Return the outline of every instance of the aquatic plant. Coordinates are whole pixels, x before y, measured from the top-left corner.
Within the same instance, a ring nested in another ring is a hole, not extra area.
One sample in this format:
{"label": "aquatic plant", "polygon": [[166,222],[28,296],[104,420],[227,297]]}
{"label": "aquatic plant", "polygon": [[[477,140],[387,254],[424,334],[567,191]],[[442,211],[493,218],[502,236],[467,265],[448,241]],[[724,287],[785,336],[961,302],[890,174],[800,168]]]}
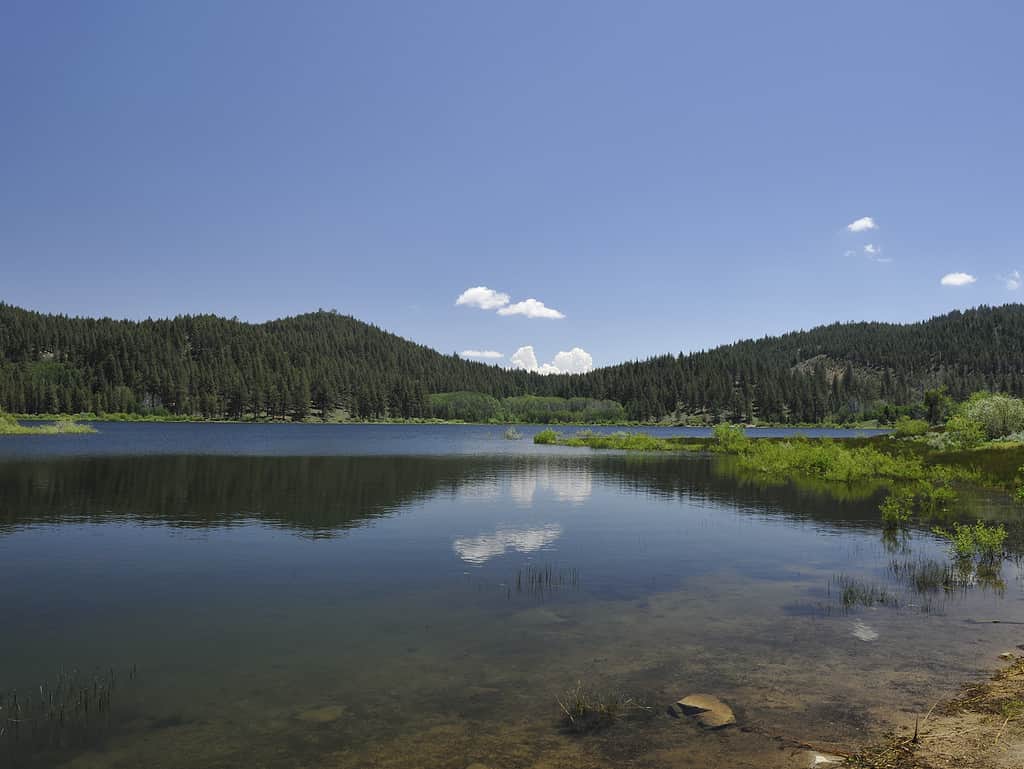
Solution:
{"label": "aquatic plant", "polygon": [[615,693],[598,692],[585,687],[582,682],[577,682],[575,687],[556,699],[560,710],[560,719],[564,728],[575,733],[586,733],[609,727],[617,721],[630,715],[642,711],[650,712],[650,708],[632,698]]}
{"label": "aquatic plant", "polygon": [[937,483],[930,480],[922,480],[913,484],[901,485],[893,488],[880,505],[883,521],[888,526],[904,525],[909,522],[914,513],[929,517],[948,511],[958,496],[945,479]]}
{"label": "aquatic plant", "polygon": [[966,588],[969,583],[961,570],[954,568],[951,564],[934,559],[892,560],[888,568],[893,576],[919,594],[956,591]]}
{"label": "aquatic plant", "polygon": [[737,454],[747,450],[750,446],[751,440],[746,434],[742,426],[726,423],[720,423],[712,429],[713,440],[711,446],[712,451]]}
{"label": "aquatic plant", "polygon": [[509,426],[504,432],[503,437],[507,440],[521,440],[524,436],[513,426]]}
{"label": "aquatic plant", "polygon": [[665,439],[657,438],[645,433],[616,432],[609,434],[598,434],[587,431],[582,431],[562,441],[562,445],[578,447],[588,447],[594,449],[604,449],[634,451],[670,451],[677,450],[677,446]]}
{"label": "aquatic plant", "polygon": [[939,527],[932,528],[934,533],[950,541],[953,555],[962,560],[978,560],[981,564],[990,565],[1000,562],[1005,554],[1005,544],[1008,534],[1003,524],[989,525],[982,521],[972,524],[953,523],[952,530],[946,530]]}
{"label": "aquatic plant", "polygon": [[564,587],[578,588],[580,579],[579,570],[575,568],[558,568],[550,564],[542,565],[531,565],[519,570],[514,580],[515,590],[518,594],[524,592],[541,597],[557,589]]}
{"label": "aquatic plant", "polygon": [[57,421],[53,424],[26,426],[21,424],[12,416],[0,411],[0,435],[39,435],[95,433],[96,429],[89,425],[84,425],[67,419]]}
{"label": "aquatic plant", "polygon": [[546,445],[553,445],[558,443],[558,435],[552,428],[547,428],[534,435],[533,441],[535,444]]}
{"label": "aquatic plant", "polygon": [[896,595],[886,589],[848,575],[840,574],[833,577],[829,584],[828,595],[832,596],[832,587],[835,586],[843,608],[846,611],[858,606],[869,608],[878,605],[893,608],[899,608],[899,601]]}
{"label": "aquatic plant", "polygon": [[831,481],[852,481],[884,478],[898,480],[918,480],[927,477],[930,473],[919,456],[887,453],[870,446],[845,446],[831,439],[810,440],[805,438],[789,441],[777,441],[763,440],[751,441],[749,448],[737,455],[740,467],[764,474],[780,476],[799,474]]}
{"label": "aquatic plant", "polygon": [[[113,668],[88,674],[75,669],[58,671],[56,679],[26,690],[12,690],[0,694],[0,745],[12,753],[22,750],[30,751],[46,747],[65,747],[84,744],[108,726],[117,677]],[[135,680],[138,671],[133,664],[128,671],[128,680]]]}

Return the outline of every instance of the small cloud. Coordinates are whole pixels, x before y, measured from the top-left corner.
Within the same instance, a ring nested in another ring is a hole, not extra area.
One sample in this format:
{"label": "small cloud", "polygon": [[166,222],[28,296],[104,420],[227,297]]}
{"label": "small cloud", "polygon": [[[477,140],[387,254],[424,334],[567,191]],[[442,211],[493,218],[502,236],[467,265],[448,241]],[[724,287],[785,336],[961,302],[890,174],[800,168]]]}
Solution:
{"label": "small cloud", "polygon": [[881,248],[872,244],[866,244],[863,248],[864,253],[867,258],[878,263],[888,263],[892,261],[891,258],[883,257]]}
{"label": "small cloud", "polygon": [[568,351],[559,351],[551,363],[539,364],[534,349],[530,344],[518,349],[510,358],[510,362],[513,368],[520,369],[540,374],[585,373],[593,369],[593,359],[591,355],[581,348],[575,347]]}
{"label": "small cloud", "polygon": [[499,315],[507,316],[514,315],[523,315],[529,318],[538,318],[561,319],[565,317],[563,313],[553,308],[549,308],[543,302],[530,298],[523,301],[501,307],[498,311]]}
{"label": "small cloud", "polygon": [[953,272],[943,276],[940,281],[941,285],[957,287],[968,285],[976,282],[976,277],[972,275],[962,272]]}
{"label": "small cloud", "polygon": [[877,225],[871,216],[866,216],[856,220],[847,225],[848,232],[861,232],[876,229]]}
{"label": "small cloud", "polygon": [[849,257],[855,256],[856,255],[856,251],[852,250],[847,250],[844,252],[844,256]]}
{"label": "small cloud", "polygon": [[1024,279],[1019,271],[1015,270],[1008,275],[1003,277],[1004,282],[1007,289],[1013,291],[1018,290],[1021,286]]}
{"label": "small cloud", "polygon": [[491,350],[473,350],[465,350],[460,353],[460,357],[467,358],[494,359],[499,359],[504,357],[504,354],[500,352]]}
{"label": "small cloud", "polygon": [[503,307],[509,303],[510,297],[508,294],[496,291],[484,286],[477,286],[465,290],[456,300],[456,305],[464,305],[476,307],[487,310]]}

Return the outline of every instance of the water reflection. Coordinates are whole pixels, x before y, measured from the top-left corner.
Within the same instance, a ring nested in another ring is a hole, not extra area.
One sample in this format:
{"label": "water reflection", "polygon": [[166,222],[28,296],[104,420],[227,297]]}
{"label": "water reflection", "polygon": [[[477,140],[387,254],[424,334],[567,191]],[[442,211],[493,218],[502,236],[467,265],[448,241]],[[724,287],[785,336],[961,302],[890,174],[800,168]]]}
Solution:
{"label": "water reflection", "polygon": [[475,565],[480,565],[497,556],[502,555],[511,550],[526,554],[539,551],[552,545],[562,534],[562,528],[557,524],[549,524],[539,528],[529,529],[500,529],[491,534],[456,539],[453,543],[452,548],[462,560]]}
{"label": "water reflection", "polygon": [[[840,484],[774,483],[749,475],[737,476],[723,458],[702,456],[637,456],[582,452],[577,455],[495,456],[383,456],[275,457],[213,456],[71,457],[0,462],[0,531],[34,523],[68,521],[141,520],[179,526],[223,526],[254,519],[319,536],[352,529],[443,494],[483,504],[507,499],[519,508],[534,509],[541,500],[580,508],[593,499],[598,485],[611,493],[632,493],[697,504],[724,504],[748,513],[816,520],[839,526],[874,529],[880,520],[877,507],[885,488],[876,484],[855,488]],[[964,494],[959,507],[971,515],[1005,516],[1006,505],[994,505],[991,495]],[[886,545],[898,551],[898,541]]]}

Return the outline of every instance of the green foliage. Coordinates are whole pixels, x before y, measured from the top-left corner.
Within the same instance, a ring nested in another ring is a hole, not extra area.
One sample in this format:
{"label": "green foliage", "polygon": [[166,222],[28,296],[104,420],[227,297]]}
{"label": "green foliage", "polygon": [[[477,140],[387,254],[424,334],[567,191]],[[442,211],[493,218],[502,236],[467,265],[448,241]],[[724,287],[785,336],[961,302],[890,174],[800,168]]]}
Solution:
{"label": "green foliage", "polygon": [[558,443],[558,434],[553,429],[549,428],[536,433],[533,439],[534,444],[547,445],[554,445]]}
{"label": "green foliage", "polygon": [[914,494],[908,489],[904,488],[890,492],[880,505],[883,522],[888,526],[901,526],[909,522],[913,514],[914,500]]}
{"label": "green foliage", "polygon": [[504,412],[500,403],[496,398],[477,392],[459,391],[429,395],[427,412],[431,417],[447,420],[458,420],[472,422],[504,421]]}
{"label": "green foliage", "polygon": [[985,431],[982,425],[964,414],[957,414],[950,418],[947,422],[943,440],[938,447],[963,450],[973,448],[981,444],[985,439]]}
{"label": "green foliage", "polygon": [[741,468],[775,476],[798,474],[830,481],[852,481],[870,479],[921,480],[929,474],[921,459],[915,456],[891,455],[869,446],[848,447],[837,441],[826,439],[781,441],[761,440],[751,441],[751,447],[737,458]]}
{"label": "green foliage", "polygon": [[626,413],[622,405],[616,401],[579,397],[565,398],[552,396],[544,397],[532,395],[507,397],[501,402],[511,421],[534,423],[567,423],[590,424],[613,423],[625,421]]}
{"label": "green foliage", "polygon": [[945,387],[926,389],[923,399],[923,404],[925,411],[924,417],[929,424],[940,424],[946,420],[953,407],[953,402],[946,391]]}
{"label": "green foliage", "polygon": [[883,522],[888,526],[899,526],[907,524],[915,513],[928,517],[932,517],[949,510],[957,498],[957,494],[949,485],[944,468],[936,473],[929,468],[930,478],[907,484],[902,484],[891,490],[880,506]]}
{"label": "green foliage", "polygon": [[747,450],[751,444],[751,440],[746,434],[742,426],[728,423],[721,423],[714,426],[712,430],[713,441],[710,449],[717,452],[737,454]]}
{"label": "green foliage", "polygon": [[958,416],[979,426],[984,439],[992,440],[1024,430],[1024,401],[1003,394],[984,392],[976,392],[961,407]]}
{"label": "green foliage", "polygon": [[950,540],[953,553],[958,559],[977,559],[983,563],[992,564],[1002,559],[1004,555],[1004,547],[1008,534],[1003,524],[993,525],[980,521],[972,525],[954,523],[951,531],[936,527],[933,532],[938,535]]}
{"label": "green foliage", "polygon": [[8,414],[0,411],[0,435],[40,435],[96,433],[95,429],[88,425],[84,425],[68,420],[57,421],[53,424],[48,424],[29,426],[23,426],[15,418]]}
{"label": "green foliage", "polygon": [[914,437],[923,435],[927,433],[930,425],[924,420],[916,419],[912,419],[906,416],[902,416],[895,421],[894,428],[894,434],[898,437]]}
{"label": "green foliage", "polygon": [[617,432],[608,434],[598,434],[588,431],[582,431],[562,441],[563,445],[599,449],[623,450],[628,451],[667,451],[678,450],[678,446],[668,440],[654,437],[644,433]]}

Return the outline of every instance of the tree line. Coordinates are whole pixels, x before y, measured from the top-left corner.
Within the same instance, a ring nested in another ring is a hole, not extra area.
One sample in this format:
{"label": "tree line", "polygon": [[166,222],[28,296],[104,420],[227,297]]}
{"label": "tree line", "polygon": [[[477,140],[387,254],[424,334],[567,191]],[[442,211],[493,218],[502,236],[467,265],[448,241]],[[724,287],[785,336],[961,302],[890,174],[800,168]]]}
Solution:
{"label": "tree line", "polygon": [[[901,415],[927,416],[926,393],[942,392],[958,401],[981,389],[1024,395],[1024,306],[1016,304],[954,312],[914,324],[839,323],[687,354],[667,355],[601,368],[585,374],[544,376],[465,360],[430,349],[334,311],[323,311],[257,324],[205,315],[139,321],[81,318],[39,313],[0,303],[0,408],[15,413],[128,413],[237,419],[376,418],[460,417],[451,408],[457,394],[478,393],[498,401],[497,413],[535,421],[577,421],[569,404],[587,398],[600,413],[614,415],[597,421],[672,419],[693,424],[726,421],[800,423],[878,418],[888,422]],[[526,399],[522,396],[565,399],[565,403]]]}

